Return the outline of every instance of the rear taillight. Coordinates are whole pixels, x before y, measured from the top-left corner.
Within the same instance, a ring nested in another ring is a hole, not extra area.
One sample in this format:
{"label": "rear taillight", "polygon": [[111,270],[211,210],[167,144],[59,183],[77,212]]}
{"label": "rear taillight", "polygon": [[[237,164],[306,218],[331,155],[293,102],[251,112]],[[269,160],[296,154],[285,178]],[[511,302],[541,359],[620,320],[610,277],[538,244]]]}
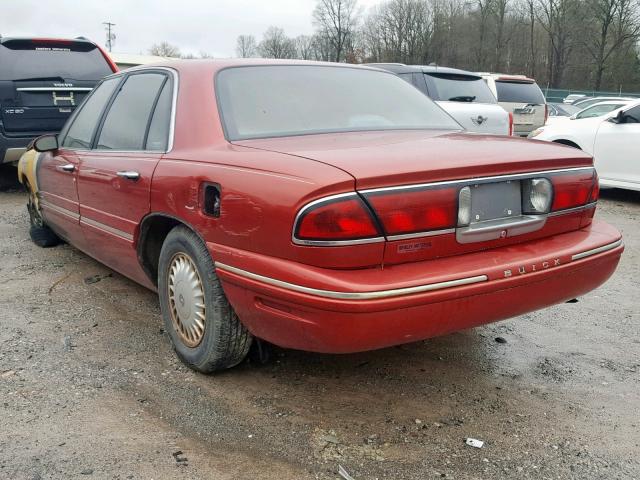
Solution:
{"label": "rear taillight", "polygon": [[521,184],[522,194],[522,212],[525,214],[545,214],[549,212],[552,203],[553,193],[552,182],[545,178],[524,179]]}
{"label": "rear taillight", "polygon": [[512,112],[508,112],[509,122],[509,131],[508,135],[511,136],[513,135],[513,124],[514,126],[513,114]]}
{"label": "rear taillight", "polygon": [[458,188],[449,187],[447,188],[421,188],[412,190],[394,191],[386,191],[365,193],[365,197],[377,216],[386,234],[390,236],[455,228],[458,213],[457,204]]}
{"label": "rear taillight", "polygon": [[294,233],[294,240],[298,243],[355,241],[375,238],[381,235],[369,209],[357,194],[341,195],[310,204],[301,211],[297,218]]}
{"label": "rear taillight", "polygon": [[597,177],[593,170],[587,170],[583,172],[563,174],[557,174],[551,177],[554,190],[554,196],[551,210],[554,211],[564,210],[583,206],[595,200],[591,200],[594,187],[597,183]]}
{"label": "rear taillight", "polygon": [[600,189],[599,188],[599,178],[597,174],[598,173],[594,171],[593,180],[593,184],[591,192],[589,199],[589,203],[595,202],[598,200],[599,196]]}

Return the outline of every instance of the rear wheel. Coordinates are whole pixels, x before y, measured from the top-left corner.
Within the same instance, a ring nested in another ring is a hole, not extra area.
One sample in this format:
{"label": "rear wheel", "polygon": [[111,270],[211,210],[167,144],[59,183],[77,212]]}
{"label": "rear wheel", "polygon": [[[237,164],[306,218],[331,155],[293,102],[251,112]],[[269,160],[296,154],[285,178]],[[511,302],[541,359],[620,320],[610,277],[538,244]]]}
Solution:
{"label": "rear wheel", "polygon": [[30,228],[29,232],[31,240],[38,246],[41,247],[46,248],[55,246],[61,243],[61,239],[46,225],[42,217],[36,198],[36,194],[32,192],[31,188],[27,184],[27,189],[29,194],[27,208],[30,220]]}
{"label": "rear wheel", "polygon": [[227,300],[215,272],[214,264],[206,247],[200,238],[188,228],[179,225],[170,232],[164,242],[160,254],[158,270],[158,290],[165,329],[168,333],[179,358],[190,367],[198,371],[207,373],[235,366],[245,358],[251,346],[253,338],[240,321]]}

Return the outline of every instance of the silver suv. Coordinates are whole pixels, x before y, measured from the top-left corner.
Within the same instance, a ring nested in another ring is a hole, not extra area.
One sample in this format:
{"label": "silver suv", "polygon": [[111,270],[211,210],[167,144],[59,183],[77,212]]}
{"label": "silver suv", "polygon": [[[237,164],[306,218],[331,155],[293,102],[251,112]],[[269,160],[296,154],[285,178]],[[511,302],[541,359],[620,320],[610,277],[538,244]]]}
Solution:
{"label": "silver suv", "polygon": [[508,75],[492,73],[478,73],[485,81],[497,99],[498,104],[513,115],[513,134],[525,137],[532,131],[544,125],[548,115],[548,110],[545,97],[535,80],[522,75]]}

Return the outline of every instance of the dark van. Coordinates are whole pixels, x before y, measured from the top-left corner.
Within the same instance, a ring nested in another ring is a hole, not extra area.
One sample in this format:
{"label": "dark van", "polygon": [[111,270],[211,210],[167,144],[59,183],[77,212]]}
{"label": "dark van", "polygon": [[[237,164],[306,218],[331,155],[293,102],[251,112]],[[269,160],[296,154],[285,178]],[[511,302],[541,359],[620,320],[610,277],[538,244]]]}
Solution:
{"label": "dark van", "polygon": [[97,44],[84,39],[0,38],[0,164],[17,162],[31,140],[45,133],[58,133],[67,119],[101,78],[119,70],[106,53]]}

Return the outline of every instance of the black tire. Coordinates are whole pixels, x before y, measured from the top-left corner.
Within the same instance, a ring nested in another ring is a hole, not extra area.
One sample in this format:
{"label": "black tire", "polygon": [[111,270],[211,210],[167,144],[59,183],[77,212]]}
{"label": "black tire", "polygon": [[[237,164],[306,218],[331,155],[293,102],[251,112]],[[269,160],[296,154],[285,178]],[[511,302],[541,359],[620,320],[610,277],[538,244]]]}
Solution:
{"label": "black tire", "polygon": [[[205,373],[230,368],[240,363],[247,355],[252,343],[253,337],[240,321],[227,300],[216,274],[213,261],[203,241],[191,230],[183,226],[179,226],[171,230],[164,242],[160,253],[158,269],[158,290],[161,309],[166,331],[169,335],[178,357],[192,369]],[[186,255],[194,264],[201,281],[205,308],[204,333],[199,343],[194,346],[187,345],[181,336],[173,318],[178,316],[173,311],[170,301],[169,288],[170,267],[177,256]]]}
{"label": "black tire", "polygon": [[30,221],[30,228],[29,232],[31,240],[38,246],[44,248],[53,247],[63,242],[45,223],[34,198],[35,194],[31,190],[28,185],[26,185],[29,196],[27,207]]}
{"label": "black tire", "polygon": [[50,228],[45,225],[41,226],[37,226],[31,225],[29,232],[31,240],[38,246],[43,248],[47,248],[55,246],[61,243],[60,239]]}

